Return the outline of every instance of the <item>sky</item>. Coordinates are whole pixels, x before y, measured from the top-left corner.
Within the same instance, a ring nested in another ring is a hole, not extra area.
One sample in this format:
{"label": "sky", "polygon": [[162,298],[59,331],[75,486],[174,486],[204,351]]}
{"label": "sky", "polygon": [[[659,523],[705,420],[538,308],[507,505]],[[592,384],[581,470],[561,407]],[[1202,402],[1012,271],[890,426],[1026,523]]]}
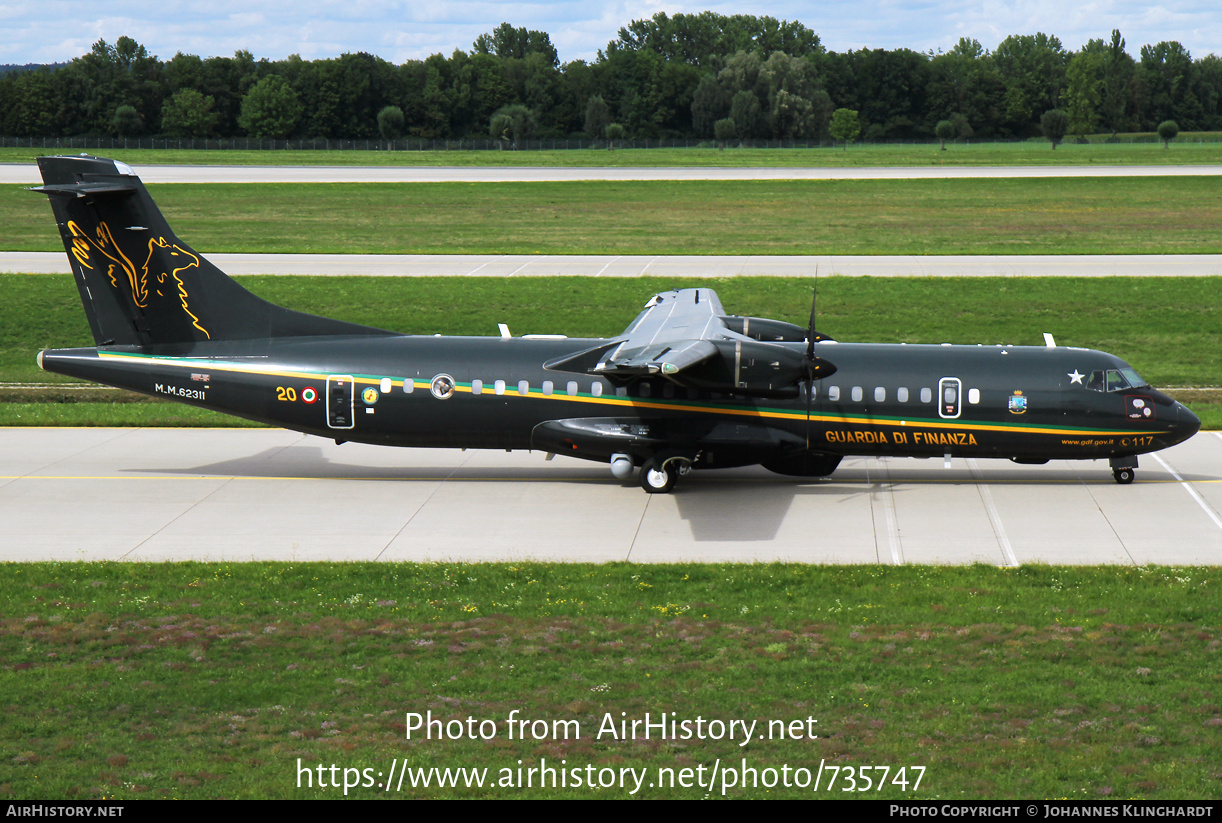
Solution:
{"label": "sky", "polygon": [[191,0],[120,0],[86,3],[79,0],[0,0],[0,64],[66,62],[87,52],[99,38],[112,43],[125,34],[165,61],[179,52],[201,56],[229,56],[241,49],[274,61],[295,53],[306,59],[332,58],[347,52],[367,52],[397,64],[439,53],[448,56],[456,49],[469,50],[475,38],[502,23],[548,32],[562,63],[577,59],[591,60],[633,20],[650,18],[657,12],[751,14],[801,22],[817,33],[826,49],[838,52],[864,48],[909,48],[923,53],[951,49],[962,36],[975,39],[991,51],[1008,35],[1043,33],[1057,36],[1066,49],[1077,50],[1090,39],[1108,39],[1113,28],[1121,30],[1130,54],[1137,58],[1142,45],[1176,39],[1196,58],[1222,53],[1222,5],[1215,0],[1071,0],[824,0],[820,3],[775,0],[729,4],[654,0],[537,0],[533,2],[491,2],[487,0],[347,0],[341,4],[330,0]]}

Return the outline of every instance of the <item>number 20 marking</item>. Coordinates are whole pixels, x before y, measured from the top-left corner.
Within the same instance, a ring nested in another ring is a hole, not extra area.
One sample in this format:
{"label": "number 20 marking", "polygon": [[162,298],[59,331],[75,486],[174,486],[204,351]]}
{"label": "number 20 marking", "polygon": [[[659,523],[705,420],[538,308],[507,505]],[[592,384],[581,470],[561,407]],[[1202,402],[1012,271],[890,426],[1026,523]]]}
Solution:
{"label": "number 20 marking", "polygon": [[290,387],[277,387],[277,400],[282,401],[295,402],[297,399],[297,394],[294,388]]}

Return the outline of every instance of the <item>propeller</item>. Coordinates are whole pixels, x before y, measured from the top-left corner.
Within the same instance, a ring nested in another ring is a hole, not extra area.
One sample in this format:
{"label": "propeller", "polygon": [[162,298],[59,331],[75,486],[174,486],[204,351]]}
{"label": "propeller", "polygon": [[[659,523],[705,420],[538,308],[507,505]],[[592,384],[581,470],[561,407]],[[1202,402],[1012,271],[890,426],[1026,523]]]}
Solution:
{"label": "propeller", "polygon": [[807,450],[810,448],[810,422],[813,397],[813,384],[816,379],[821,379],[829,376],[837,371],[836,365],[815,356],[815,346],[818,339],[828,339],[816,332],[817,284],[812,291],[812,303],[807,334],[807,346],[803,364],[803,368],[806,393],[806,430],[805,437]]}

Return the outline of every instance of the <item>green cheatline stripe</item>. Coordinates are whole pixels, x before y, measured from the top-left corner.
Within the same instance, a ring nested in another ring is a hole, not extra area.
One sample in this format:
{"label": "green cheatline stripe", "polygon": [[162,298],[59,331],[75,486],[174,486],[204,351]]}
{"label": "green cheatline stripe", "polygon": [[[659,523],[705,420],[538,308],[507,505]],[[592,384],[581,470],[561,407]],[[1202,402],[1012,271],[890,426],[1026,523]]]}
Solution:
{"label": "green cheatline stripe", "polygon": [[[996,431],[1039,434],[1128,436],[1166,433],[1163,430],[1113,429],[1081,427],[1069,428],[1046,424],[1002,423],[952,419],[912,418],[858,414],[820,414],[811,414],[811,421],[842,424],[965,430],[970,431]],[[806,412],[766,407],[743,408],[696,401],[660,401],[594,395],[588,392],[580,392],[576,395],[553,394],[550,399],[676,411],[693,410],[720,414],[794,420],[806,420]],[[129,353],[98,351],[99,357],[110,359],[140,359],[180,368],[204,368],[232,372],[325,381],[327,374],[315,372],[249,368],[220,361]],[[386,378],[392,385],[403,386],[405,378],[352,373],[353,382],[378,385]],[[509,390],[502,397],[517,397],[549,398],[539,389],[532,389],[525,395]],[[471,392],[471,382],[455,382],[455,388]],[[429,387],[429,381],[412,380],[413,386]]]}

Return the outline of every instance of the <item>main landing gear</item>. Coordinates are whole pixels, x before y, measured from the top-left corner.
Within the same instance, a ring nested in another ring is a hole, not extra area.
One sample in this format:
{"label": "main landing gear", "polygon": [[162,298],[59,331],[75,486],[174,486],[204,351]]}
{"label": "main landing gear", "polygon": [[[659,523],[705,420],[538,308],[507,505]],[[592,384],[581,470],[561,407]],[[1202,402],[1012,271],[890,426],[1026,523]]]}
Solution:
{"label": "main landing gear", "polygon": [[1135,470],[1138,466],[1138,459],[1136,455],[1126,457],[1111,458],[1110,463],[1115,481],[1119,484],[1125,485],[1130,484],[1135,480]]}
{"label": "main landing gear", "polygon": [[655,457],[649,459],[642,465],[639,477],[642,488],[647,492],[653,494],[670,493],[678,479],[690,473],[692,466],[692,461],[682,457],[671,457],[664,460]]}

